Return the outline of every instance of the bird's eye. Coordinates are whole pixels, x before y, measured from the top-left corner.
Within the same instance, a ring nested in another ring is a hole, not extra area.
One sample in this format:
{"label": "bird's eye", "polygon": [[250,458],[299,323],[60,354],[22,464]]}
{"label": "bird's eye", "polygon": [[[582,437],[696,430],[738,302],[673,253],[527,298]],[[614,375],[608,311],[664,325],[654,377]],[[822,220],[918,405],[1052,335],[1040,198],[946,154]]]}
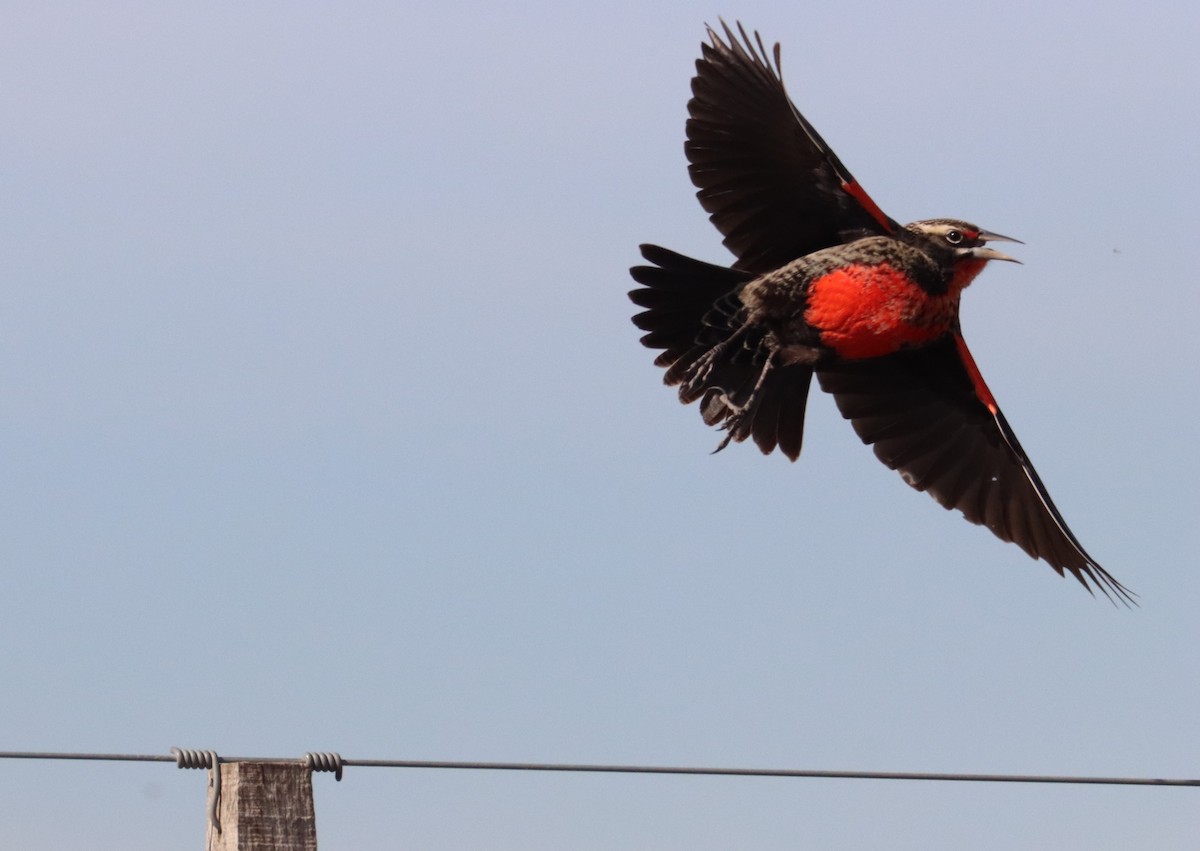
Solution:
{"label": "bird's eye", "polygon": [[945,237],[946,241],[953,245],[960,244],[964,238],[964,234],[960,231],[956,229],[952,229],[946,232]]}

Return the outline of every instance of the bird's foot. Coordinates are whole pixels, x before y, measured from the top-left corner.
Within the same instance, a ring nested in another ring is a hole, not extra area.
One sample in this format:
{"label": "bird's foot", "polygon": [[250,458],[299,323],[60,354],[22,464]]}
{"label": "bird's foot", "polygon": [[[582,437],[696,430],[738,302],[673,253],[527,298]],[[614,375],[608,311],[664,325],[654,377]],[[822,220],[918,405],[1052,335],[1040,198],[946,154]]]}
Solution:
{"label": "bird's foot", "polygon": [[743,406],[736,406],[722,394],[722,400],[728,410],[722,427],[725,432],[724,436],[712,453],[715,454],[726,448],[734,440],[742,440],[748,435],[752,420],[750,414],[749,405]]}
{"label": "bird's foot", "polygon": [[[771,353],[764,362],[754,386],[742,405],[738,405],[723,391],[711,401],[725,407],[723,427],[727,433],[715,450],[714,454],[725,448],[732,441],[742,441],[751,435],[755,410],[765,383],[774,366],[775,354]],[[715,422],[717,418],[715,415],[711,421]],[[708,414],[704,417],[708,422]]]}
{"label": "bird's foot", "polygon": [[680,393],[694,398],[703,393],[717,361],[727,346],[727,342],[722,342],[711,348],[689,366],[684,374]]}

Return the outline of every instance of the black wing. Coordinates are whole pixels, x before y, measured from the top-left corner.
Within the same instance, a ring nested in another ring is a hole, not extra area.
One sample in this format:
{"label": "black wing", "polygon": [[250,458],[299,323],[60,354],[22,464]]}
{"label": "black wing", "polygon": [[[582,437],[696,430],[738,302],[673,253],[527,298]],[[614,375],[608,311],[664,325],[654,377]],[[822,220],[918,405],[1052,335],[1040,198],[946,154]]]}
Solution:
{"label": "black wing", "polygon": [[869,235],[887,235],[900,227],[877,207],[829,147],[791,102],[782,83],[779,45],[774,48],[774,66],[769,60],[761,38],[756,32],[753,42],[739,23],[741,39],[722,21],[728,44],[712,29],[708,30],[712,43],[703,45],[692,87],[685,150],[701,204],[724,237],[724,244],[738,257],[735,268],[761,274],[817,250]]}
{"label": "black wing", "polygon": [[851,421],[859,436],[887,466],[900,472],[908,485],[931,494],[946,509],[959,509],[969,521],[987,526],[998,538],[1018,544],[1032,557],[1046,560],[1061,576],[1066,569],[1090,591],[1095,586],[1111,599],[1131,603],[1133,595],[1099,565],[1083,548],[1066,524],[1006,420],[979,377],[960,336],[953,335],[927,347],[869,360],[840,362],[817,370],[822,389],[833,394],[843,416]]}

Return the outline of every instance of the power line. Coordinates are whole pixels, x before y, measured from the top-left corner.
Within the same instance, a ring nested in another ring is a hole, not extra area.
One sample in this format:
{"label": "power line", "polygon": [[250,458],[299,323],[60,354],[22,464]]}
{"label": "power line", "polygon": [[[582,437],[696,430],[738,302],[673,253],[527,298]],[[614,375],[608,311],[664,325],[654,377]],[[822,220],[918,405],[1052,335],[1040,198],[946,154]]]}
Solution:
{"label": "power line", "polygon": [[[557,772],[799,778],[1053,784],[1145,786],[1200,787],[1200,779],[971,773],[741,768],[598,764],[364,759],[344,758],[335,753],[314,753],[298,758],[219,756],[221,762],[292,763],[299,762],[319,771],[337,771],[339,779],[343,767]],[[0,759],[172,762],[181,767],[212,767],[211,763],[194,764],[188,755],[212,753],[176,750],[173,755],[35,752],[0,752]]]}

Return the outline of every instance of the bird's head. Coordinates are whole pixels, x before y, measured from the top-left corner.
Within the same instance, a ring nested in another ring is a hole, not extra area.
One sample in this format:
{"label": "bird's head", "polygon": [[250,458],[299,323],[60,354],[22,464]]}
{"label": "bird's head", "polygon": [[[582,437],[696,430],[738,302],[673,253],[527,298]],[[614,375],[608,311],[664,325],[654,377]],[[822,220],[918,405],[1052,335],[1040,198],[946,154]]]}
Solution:
{"label": "bird's head", "polygon": [[1020,240],[985,230],[973,224],[961,220],[949,219],[934,219],[914,222],[906,225],[905,229],[917,237],[934,255],[945,259],[952,269],[953,285],[957,290],[969,284],[989,260],[1000,260],[1021,263],[1015,258],[987,245],[988,242],[1010,242],[1023,244]]}

